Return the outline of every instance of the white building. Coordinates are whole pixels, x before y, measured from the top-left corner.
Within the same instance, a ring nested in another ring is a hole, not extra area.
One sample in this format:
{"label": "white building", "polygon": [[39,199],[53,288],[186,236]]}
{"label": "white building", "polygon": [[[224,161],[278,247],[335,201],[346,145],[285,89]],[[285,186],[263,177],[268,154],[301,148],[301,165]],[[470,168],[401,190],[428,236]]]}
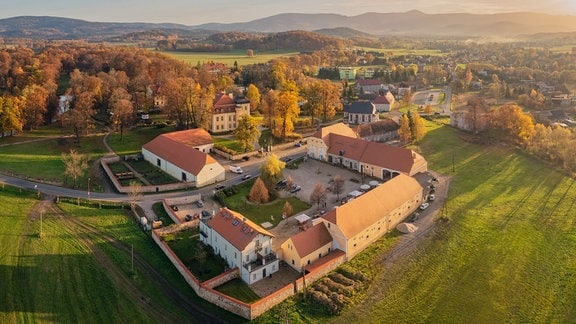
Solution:
{"label": "white building", "polygon": [[200,222],[200,241],[205,244],[213,248],[215,254],[221,256],[226,262],[229,268],[238,268],[241,279],[249,285],[269,276],[278,271],[279,261],[277,255],[272,249],[272,240],[274,235],[264,229],[246,218],[240,214],[225,208],[221,208],[217,214],[211,218],[205,219]]}

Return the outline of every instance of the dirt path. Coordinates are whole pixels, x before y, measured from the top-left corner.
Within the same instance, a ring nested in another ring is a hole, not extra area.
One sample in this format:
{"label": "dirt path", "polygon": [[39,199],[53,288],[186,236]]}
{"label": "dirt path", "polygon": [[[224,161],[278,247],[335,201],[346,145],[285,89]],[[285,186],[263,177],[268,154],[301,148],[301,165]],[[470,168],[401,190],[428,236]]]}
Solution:
{"label": "dirt path", "polygon": [[[36,205],[30,215],[39,215],[40,212],[61,218],[63,224],[72,235],[82,241],[92,252],[97,261],[106,271],[113,282],[118,287],[146,313],[150,315],[156,322],[173,323],[181,322],[181,318],[153,305],[153,298],[140,289],[132,279],[123,272],[95,242],[92,237],[103,239],[109,244],[129,257],[132,252],[132,248],[120,242],[113,237],[102,233],[96,228],[66,214],[50,201],[44,200]],[[134,252],[134,265],[156,284],[156,289],[181,308],[196,321],[203,323],[225,323],[219,318],[203,309],[183,294],[150,265],[142,256]]]}

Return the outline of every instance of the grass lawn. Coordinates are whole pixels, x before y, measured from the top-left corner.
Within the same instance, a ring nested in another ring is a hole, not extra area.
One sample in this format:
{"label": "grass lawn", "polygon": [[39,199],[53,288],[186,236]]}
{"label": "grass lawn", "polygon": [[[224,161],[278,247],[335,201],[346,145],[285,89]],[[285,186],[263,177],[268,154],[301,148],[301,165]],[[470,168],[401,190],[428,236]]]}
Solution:
{"label": "grass lawn", "polygon": [[220,146],[225,147],[234,151],[238,153],[243,153],[243,150],[239,142],[238,142],[232,138],[224,137],[213,137],[214,144],[216,147]]}
{"label": "grass lawn", "polygon": [[192,52],[184,52],[164,51],[160,52],[172,57],[192,65],[201,64],[212,62],[224,63],[229,67],[233,67],[235,62],[240,66],[269,62],[273,59],[280,57],[287,57],[299,54],[296,52],[262,52],[255,51],[253,57],[248,57],[245,51],[240,50],[227,53],[214,53]]}
{"label": "grass lawn", "polygon": [[248,285],[239,278],[236,278],[220,286],[216,287],[215,291],[216,290],[226,295],[230,296],[239,300],[247,303],[251,303],[261,298],[258,295],[252,291]]}
{"label": "grass lawn", "polygon": [[[265,222],[269,222],[276,226],[282,219],[281,217],[284,204],[287,200],[291,204],[295,215],[305,210],[309,209],[311,205],[295,197],[283,198],[279,198],[267,204],[253,204],[247,201],[246,197],[247,197],[254,181],[249,181],[237,187],[239,192],[235,195],[227,197],[224,200],[225,205],[231,209],[240,213],[255,223],[260,224]],[[275,216],[272,221],[271,216]]]}
{"label": "grass lawn", "polygon": [[178,233],[165,236],[164,239],[177,256],[200,281],[204,281],[210,279],[223,272],[225,264],[223,260],[219,263],[219,258],[213,256],[209,256],[208,250],[201,245],[198,236],[198,229],[179,232]]}
{"label": "grass lawn", "polygon": [[571,322],[576,316],[576,260],[573,256],[576,249],[576,220],[573,212],[576,202],[576,188],[575,181],[516,149],[505,145],[481,146],[461,140],[460,133],[449,127],[438,126],[428,123],[429,132],[420,147],[431,169],[453,176],[445,212],[450,221],[438,221],[435,234],[407,256],[396,260],[390,268],[382,268],[380,257],[397,239],[397,233],[386,237],[354,259],[350,264],[365,272],[370,272],[374,280],[365,298],[337,317],[329,318],[296,299],[292,299],[263,317],[262,322],[279,315],[286,306],[290,322],[323,322],[329,320],[336,323],[368,322],[393,323],[429,322],[436,323]]}
{"label": "grass lawn", "polygon": [[171,132],[175,130],[173,126],[169,126],[160,128],[153,126],[140,126],[129,130],[125,130],[122,136],[118,133],[111,133],[108,138],[108,143],[117,154],[121,156],[141,153],[142,146],[153,139],[158,135]]}
{"label": "grass lawn", "polygon": [[81,138],[80,144],[75,144],[72,138],[68,138],[64,139],[54,138],[27,143],[2,147],[0,150],[0,169],[4,172],[49,181],[61,182],[64,181],[63,175],[65,168],[62,158],[62,153],[68,153],[72,149],[82,154],[86,154],[90,156],[91,160],[95,160],[105,153],[102,135],[96,135]]}
{"label": "grass lawn", "polygon": [[[28,220],[28,215],[37,201],[34,193],[3,186],[0,190],[0,248],[0,275],[2,282],[0,293],[0,323],[42,322],[75,323],[79,322],[108,323],[158,323],[151,306],[179,322],[190,322],[189,316],[160,291],[157,283],[136,263],[132,272],[130,255],[120,251],[112,245],[110,239],[130,247],[183,294],[208,311],[217,314],[226,321],[241,322],[239,318],[199,298],[170,263],[164,254],[148,236],[138,228],[133,220],[126,215],[125,210],[112,208],[94,208],[65,203],[58,204],[67,217],[73,217],[96,229],[96,233],[85,233],[76,226],[71,226],[60,215],[49,212],[44,213],[42,225],[43,239],[38,238],[40,226],[38,214]],[[119,275],[132,282],[137,288],[152,304],[146,305],[130,297],[124,285],[119,285],[86,244],[84,239],[88,239],[106,254],[109,261],[119,269]]]}

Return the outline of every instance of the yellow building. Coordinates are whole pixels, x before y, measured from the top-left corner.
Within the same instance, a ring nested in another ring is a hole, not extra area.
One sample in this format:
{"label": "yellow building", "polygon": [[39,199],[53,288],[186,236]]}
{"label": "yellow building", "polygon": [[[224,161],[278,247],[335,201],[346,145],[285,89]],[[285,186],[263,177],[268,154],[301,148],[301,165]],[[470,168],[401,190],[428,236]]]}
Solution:
{"label": "yellow building", "polygon": [[332,238],[323,222],[321,222],[291,237],[281,245],[282,259],[290,266],[298,271],[303,271],[305,267],[317,260],[328,254],[332,251]]}
{"label": "yellow building", "polygon": [[250,101],[243,98],[233,98],[232,94],[227,94],[222,92],[217,95],[214,101],[212,114],[209,125],[209,131],[212,133],[220,133],[232,131],[236,129],[238,121],[243,115],[250,115]]}

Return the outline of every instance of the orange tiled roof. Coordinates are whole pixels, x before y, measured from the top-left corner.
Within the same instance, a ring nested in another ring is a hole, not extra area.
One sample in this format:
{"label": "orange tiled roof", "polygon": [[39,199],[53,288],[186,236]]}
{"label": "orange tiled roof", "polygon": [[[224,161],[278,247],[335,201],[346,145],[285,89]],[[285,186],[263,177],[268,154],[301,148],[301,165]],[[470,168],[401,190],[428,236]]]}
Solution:
{"label": "orange tiled roof", "polygon": [[367,228],[384,218],[393,210],[401,206],[407,201],[412,199],[416,194],[421,193],[423,189],[416,179],[406,175],[401,174],[384,183],[353,200],[332,210],[321,217],[338,226],[347,239],[353,238]]}
{"label": "orange tiled roof", "polygon": [[213,108],[215,113],[224,113],[233,112],[236,106],[236,105],[233,99],[227,94],[223,92],[221,92],[216,95],[213,105]]}
{"label": "orange tiled roof", "polygon": [[414,166],[417,160],[423,160],[422,156],[409,149],[389,145],[381,143],[366,141],[361,139],[348,137],[336,134],[330,134],[328,142],[328,153],[332,155],[341,156],[345,158],[378,166],[388,169],[405,173],[411,175]]}
{"label": "orange tiled roof", "polygon": [[[154,139],[142,147],[167,161],[192,174],[198,175],[205,166],[210,164],[217,163],[216,160],[209,155],[196,149],[194,146],[203,145],[199,143],[209,144],[203,134],[209,134],[204,130],[199,131],[196,129],[163,134],[158,136]],[[213,141],[210,137],[210,143]]]}
{"label": "orange tiled roof", "polygon": [[296,234],[290,237],[295,248],[299,256],[302,257],[306,256],[324,246],[332,241],[332,238],[329,232],[323,222],[322,222],[302,232]]}
{"label": "orange tiled roof", "polygon": [[372,102],[375,104],[389,104],[391,103],[389,99],[385,96],[377,96]]}
{"label": "orange tiled roof", "polygon": [[210,227],[218,233],[234,246],[237,250],[242,251],[248,246],[258,234],[260,234],[271,237],[274,237],[274,235],[246,218],[241,214],[225,208],[221,208],[217,214],[211,219],[207,223]]}

